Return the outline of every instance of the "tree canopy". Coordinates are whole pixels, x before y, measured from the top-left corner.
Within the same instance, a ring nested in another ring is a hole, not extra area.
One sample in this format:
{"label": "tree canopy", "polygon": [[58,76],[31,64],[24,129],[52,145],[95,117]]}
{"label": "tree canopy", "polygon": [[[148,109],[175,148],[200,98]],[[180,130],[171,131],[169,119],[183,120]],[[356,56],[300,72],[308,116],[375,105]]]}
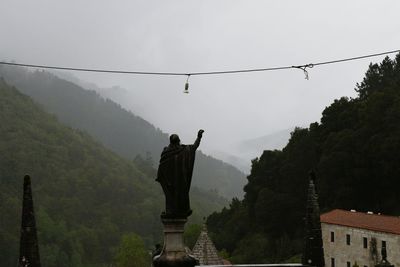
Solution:
{"label": "tree canopy", "polygon": [[151,266],[151,256],[149,252],[145,247],[144,243],[138,235],[131,233],[132,234],[127,234],[123,236],[120,246],[117,250],[117,254],[115,258],[115,262],[117,267],[136,267]]}

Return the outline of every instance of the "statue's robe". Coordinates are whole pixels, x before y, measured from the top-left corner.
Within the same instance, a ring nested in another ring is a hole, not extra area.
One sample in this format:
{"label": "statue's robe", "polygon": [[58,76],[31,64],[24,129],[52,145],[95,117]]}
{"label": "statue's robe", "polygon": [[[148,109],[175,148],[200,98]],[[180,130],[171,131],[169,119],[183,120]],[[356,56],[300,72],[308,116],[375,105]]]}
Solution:
{"label": "statue's robe", "polygon": [[189,192],[192,178],[195,156],[196,150],[198,143],[193,145],[170,145],[164,148],[163,152],[162,152],[156,180],[161,184],[166,198],[166,208],[165,215],[173,217],[185,218],[191,214],[189,196]]}

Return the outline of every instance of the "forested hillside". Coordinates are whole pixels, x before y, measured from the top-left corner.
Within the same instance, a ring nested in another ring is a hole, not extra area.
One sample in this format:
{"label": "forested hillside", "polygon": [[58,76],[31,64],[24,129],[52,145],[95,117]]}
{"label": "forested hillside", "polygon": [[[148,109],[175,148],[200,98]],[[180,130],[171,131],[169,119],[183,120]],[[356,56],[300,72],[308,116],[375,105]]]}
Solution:
{"label": "forested hillside", "polygon": [[[56,115],[60,121],[72,127],[85,131],[107,147],[128,160],[132,160],[139,155],[144,159],[150,155],[156,168],[163,146],[169,145],[168,135],[156,128],[148,122],[126,110],[113,101],[101,97],[94,91],[86,90],[71,82],[61,79],[50,73],[43,71],[30,71],[24,68],[5,66],[0,66],[0,77],[4,77],[7,83],[13,85],[22,92],[30,96],[44,107],[46,111]],[[217,191],[226,198],[239,197],[243,196],[243,187],[245,183],[245,175],[234,167],[221,161],[205,155],[199,151],[197,154],[193,180],[193,185],[206,190]],[[193,134],[193,143],[196,137],[196,133]]]}
{"label": "forested hillside", "polygon": [[323,111],[321,121],[313,123],[306,129],[297,128],[291,135],[289,143],[283,150],[265,151],[260,158],[253,161],[251,173],[248,177],[248,183],[245,187],[245,197],[243,201],[233,200],[230,207],[208,217],[208,228],[213,234],[216,245],[219,249],[224,249],[230,254],[232,261],[237,263],[268,262],[281,262],[301,252],[303,233],[303,219],[305,212],[307,176],[310,169],[315,169],[318,178],[317,184],[322,212],[335,208],[349,209],[378,212],[385,214],[400,215],[400,99],[400,54],[393,60],[387,58],[380,64],[370,65],[364,79],[356,88],[358,95],[355,99],[344,98],[338,99]]}
{"label": "forested hillside", "polygon": [[[161,239],[160,213],[163,208],[163,197],[160,187],[150,175],[155,170],[142,164],[138,167],[131,161],[126,160],[107,149],[84,132],[67,127],[59,123],[55,117],[46,113],[29,98],[8,85],[0,78],[0,249],[0,266],[15,266],[18,258],[18,253],[22,199],[22,191],[23,175],[31,174],[40,248],[42,266],[71,266],[75,267],[86,266],[109,266],[116,254],[116,249],[123,235],[131,233],[140,234],[149,249]],[[221,209],[226,202],[214,194],[193,188],[191,197],[194,213],[191,218],[198,223],[213,210]]]}

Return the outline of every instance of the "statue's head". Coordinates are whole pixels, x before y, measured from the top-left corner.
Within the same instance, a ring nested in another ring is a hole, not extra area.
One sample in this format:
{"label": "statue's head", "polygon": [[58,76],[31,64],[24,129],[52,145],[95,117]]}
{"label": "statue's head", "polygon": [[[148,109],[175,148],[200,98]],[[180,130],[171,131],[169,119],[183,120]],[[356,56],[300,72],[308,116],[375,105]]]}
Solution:
{"label": "statue's head", "polygon": [[178,135],[176,134],[172,134],[170,137],[170,144],[177,145],[181,144],[180,143],[180,140]]}

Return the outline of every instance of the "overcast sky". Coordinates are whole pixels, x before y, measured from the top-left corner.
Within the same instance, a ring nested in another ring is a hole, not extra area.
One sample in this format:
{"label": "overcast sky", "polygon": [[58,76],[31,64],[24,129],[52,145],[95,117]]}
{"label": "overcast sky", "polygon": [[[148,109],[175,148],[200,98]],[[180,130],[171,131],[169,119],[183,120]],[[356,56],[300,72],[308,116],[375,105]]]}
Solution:
{"label": "overcast sky", "polygon": [[[400,1],[328,1],[266,1],[203,0],[161,1],[102,1],[96,0],[34,1],[0,0],[0,59],[33,64],[44,64],[77,67],[169,72],[190,72],[270,67],[302,64],[392,50],[400,49]],[[311,122],[319,121],[322,110],[335,99],[344,96],[355,97],[355,83],[361,81],[370,61],[379,62],[383,57],[370,59],[313,68],[309,71],[310,79],[306,81],[301,70],[293,70],[214,76],[191,77],[190,82],[190,94],[183,94],[186,77],[160,77],[75,73],[81,79],[95,83],[101,87],[120,86],[128,90],[134,111],[167,133],[179,133],[186,144],[193,141],[199,128],[205,128],[203,151],[222,150],[228,151],[232,143],[261,136],[298,125],[307,127]]]}

